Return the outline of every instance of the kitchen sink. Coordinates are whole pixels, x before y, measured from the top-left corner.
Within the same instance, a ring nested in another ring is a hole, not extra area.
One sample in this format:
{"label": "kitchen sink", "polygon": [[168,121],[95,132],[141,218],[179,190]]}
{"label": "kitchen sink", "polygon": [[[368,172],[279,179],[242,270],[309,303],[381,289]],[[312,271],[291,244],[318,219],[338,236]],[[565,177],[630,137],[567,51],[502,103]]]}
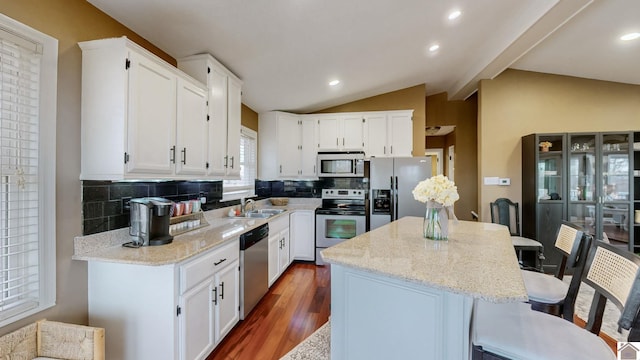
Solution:
{"label": "kitchen sink", "polygon": [[255,210],[251,210],[244,213],[241,217],[252,218],[268,218],[278,214],[280,214],[287,210],[281,209],[257,209]]}

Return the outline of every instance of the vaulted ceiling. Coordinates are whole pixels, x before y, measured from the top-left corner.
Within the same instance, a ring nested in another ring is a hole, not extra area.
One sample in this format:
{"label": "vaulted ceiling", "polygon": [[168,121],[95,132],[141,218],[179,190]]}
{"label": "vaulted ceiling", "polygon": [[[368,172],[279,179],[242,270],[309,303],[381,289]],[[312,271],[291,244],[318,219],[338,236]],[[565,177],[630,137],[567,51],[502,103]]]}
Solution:
{"label": "vaulted ceiling", "polygon": [[[468,0],[446,1],[422,0],[282,0],[260,1],[197,0],[87,0],[92,4],[176,58],[204,52],[210,53],[243,80],[243,103],[258,112],[273,110],[309,112],[376,95],[425,83],[427,94],[447,92],[452,99],[463,99],[476,91],[479,79],[492,79],[508,67],[525,70],[636,84],[640,85],[640,40],[622,41],[619,36],[631,32],[640,32],[640,0]],[[460,10],[460,16],[452,20],[448,18],[453,10]],[[329,86],[331,80],[340,80],[339,85]],[[434,44],[439,46],[438,50],[429,51]]]}

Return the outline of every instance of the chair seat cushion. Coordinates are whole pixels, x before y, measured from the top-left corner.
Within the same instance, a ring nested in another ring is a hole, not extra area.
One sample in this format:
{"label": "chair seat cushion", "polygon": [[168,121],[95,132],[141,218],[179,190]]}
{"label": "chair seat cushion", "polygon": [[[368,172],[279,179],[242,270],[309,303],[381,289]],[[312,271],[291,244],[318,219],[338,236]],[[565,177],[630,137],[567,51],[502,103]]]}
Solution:
{"label": "chair seat cushion", "polygon": [[530,305],[525,303],[514,303],[498,304],[477,300],[474,306],[472,325],[472,342],[474,346],[481,346],[484,350],[511,359],[534,360],[555,359],[572,359],[615,360],[616,356],[603,339],[576,325],[561,318],[540,312],[531,310]]}
{"label": "chair seat cushion", "polygon": [[513,246],[524,247],[542,247],[541,243],[535,240],[519,236],[511,236],[511,238]]}
{"label": "chair seat cushion", "polygon": [[569,285],[554,276],[538,272],[524,270],[520,270],[529,299],[540,303],[553,304],[561,303],[565,299]]}

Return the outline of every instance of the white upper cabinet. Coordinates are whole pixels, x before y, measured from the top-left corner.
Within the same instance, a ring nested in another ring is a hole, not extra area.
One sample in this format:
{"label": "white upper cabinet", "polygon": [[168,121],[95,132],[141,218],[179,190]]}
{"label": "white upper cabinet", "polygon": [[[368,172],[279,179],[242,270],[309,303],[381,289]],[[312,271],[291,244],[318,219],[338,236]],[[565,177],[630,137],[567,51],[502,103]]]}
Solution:
{"label": "white upper cabinet", "polygon": [[207,120],[207,91],[199,86],[183,79],[178,79],[177,110],[177,146],[175,151],[176,161],[176,174],[205,175],[207,159],[207,131],[208,127]]}
{"label": "white upper cabinet", "polygon": [[[114,91],[119,91],[121,95],[128,94],[128,104],[125,98],[123,105],[128,105],[128,113],[126,117],[117,121],[127,124],[126,138],[127,144],[124,158],[127,174],[155,174],[172,175],[174,170],[173,154],[175,143],[176,125],[176,89],[177,79],[176,75],[159,62],[135,51],[127,51],[129,64],[128,69],[120,63],[124,70],[128,70],[128,84],[120,84]],[[102,148],[97,150],[102,153],[123,148]],[[100,134],[91,134],[95,137],[109,137],[109,132]],[[83,130],[91,131],[84,128],[90,120],[83,116]],[[82,68],[91,71],[101,71],[88,65]],[[100,84],[91,83],[82,86],[100,86]],[[96,109],[82,109],[92,113]]]}
{"label": "white upper cabinet", "polygon": [[[160,179],[190,179],[204,175],[207,164],[202,161],[203,151],[202,138],[185,141],[177,138],[183,135],[187,137],[206,126],[206,87],[126,38],[122,37],[78,43],[82,50],[81,149],[81,180]],[[183,123],[186,128],[178,130]]]}
{"label": "white upper cabinet", "polygon": [[412,110],[403,110],[401,111],[395,111],[368,113],[364,116],[368,126],[368,134],[365,141],[366,147],[366,157],[403,157],[412,156],[413,144],[413,133]]}
{"label": "white upper cabinet", "polygon": [[317,179],[317,155],[319,151],[364,151],[367,157],[405,157],[412,156],[413,140],[413,125],[412,118],[413,110],[399,110],[397,111],[383,111],[359,113],[334,113],[301,115],[276,111],[261,113],[259,117],[259,147],[258,178],[262,180],[291,179]]}
{"label": "white upper cabinet", "polygon": [[358,113],[342,113],[338,114],[316,115],[318,127],[318,151],[364,151],[364,139],[366,131],[366,124],[362,115]]}
{"label": "white upper cabinet", "polygon": [[199,54],[178,60],[178,68],[207,85],[208,91],[208,106],[209,124],[208,129],[207,176],[211,178],[238,178],[240,174],[240,139],[241,117],[241,92],[242,82],[232,73],[209,54]]}
{"label": "white upper cabinet", "polygon": [[316,119],[294,114],[274,111],[260,114],[259,119],[258,144],[259,148],[258,177],[263,180],[284,179],[312,179],[317,177],[316,172],[317,138]]}

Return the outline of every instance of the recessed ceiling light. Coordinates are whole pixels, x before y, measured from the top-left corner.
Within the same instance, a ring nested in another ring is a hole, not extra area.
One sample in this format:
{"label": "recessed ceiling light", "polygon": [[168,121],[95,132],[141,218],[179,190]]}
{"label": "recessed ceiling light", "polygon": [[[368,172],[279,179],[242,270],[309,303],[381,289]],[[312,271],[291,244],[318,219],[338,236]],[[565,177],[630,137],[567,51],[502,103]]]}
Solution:
{"label": "recessed ceiling light", "polygon": [[632,32],[634,33],[629,33],[624,35],[620,37],[621,40],[626,41],[634,40],[640,38],[640,33],[638,32]]}
{"label": "recessed ceiling light", "polygon": [[448,15],[448,19],[451,20],[453,20],[457,18],[461,15],[461,11],[459,10],[454,10]]}
{"label": "recessed ceiling light", "polygon": [[433,52],[439,49],[440,46],[437,44],[435,44],[431,46],[430,45],[429,50],[431,52]]}
{"label": "recessed ceiling light", "polygon": [[341,83],[340,82],[339,80],[333,80],[329,82],[330,87],[331,86],[335,86]]}

